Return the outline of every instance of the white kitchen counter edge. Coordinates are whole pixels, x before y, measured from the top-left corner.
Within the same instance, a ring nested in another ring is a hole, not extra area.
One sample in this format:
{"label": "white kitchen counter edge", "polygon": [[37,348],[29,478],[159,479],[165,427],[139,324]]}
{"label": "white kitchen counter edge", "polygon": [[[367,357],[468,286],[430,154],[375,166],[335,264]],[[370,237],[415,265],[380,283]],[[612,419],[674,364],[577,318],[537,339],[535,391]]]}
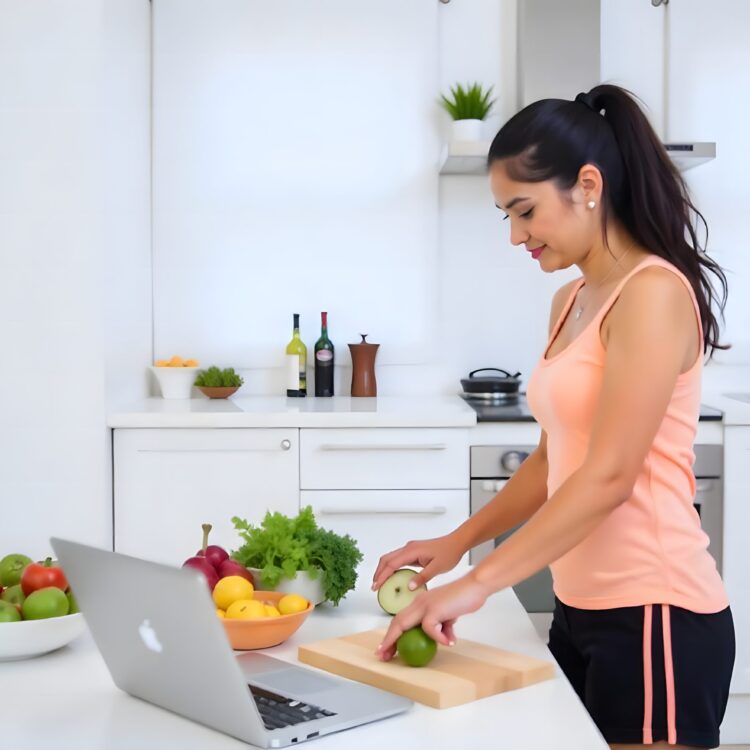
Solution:
{"label": "white kitchen counter edge", "polygon": [[107,426],[113,428],[289,428],[452,427],[473,427],[476,423],[476,412],[457,396],[352,398],[348,397],[294,399],[256,396],[223,400],[196,399],[170,400],[159,398],[149,398],[124,409],[117,409],[108,415]]}

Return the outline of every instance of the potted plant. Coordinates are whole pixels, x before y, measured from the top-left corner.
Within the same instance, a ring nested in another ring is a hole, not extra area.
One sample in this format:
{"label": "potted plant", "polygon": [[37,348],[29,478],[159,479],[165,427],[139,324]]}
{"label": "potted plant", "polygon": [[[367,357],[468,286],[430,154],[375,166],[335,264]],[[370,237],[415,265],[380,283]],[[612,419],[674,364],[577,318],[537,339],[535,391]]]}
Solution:
{"label": "potted plant", "polygon": [[231,552],[231,557],[252,571],[261,589],[299,594],[316,604],[329,600],[336,606],[349,590],[354,588],[357,578],[356,568],[363,558],[354,539],[318,527],[311,506],[306,506],[294,519],[278,512],[267,512],[260,526],[255,526],[238,517],[233,517],[232,521],[244,543],[239,549]]}
{"label": "potted plant", "polygon": [[210,398],[226,398],[236,392],[243,383],[243,379],[235,372],[233,368],[226,368],[222,370],[216,366],[212,366],[205,371],[200,373],[196,379],[194,384],[202,393]]}
{"label": "potted plant", "polygon": [[490,99],[493,87],[491,85],[485,92],[480,84],[475,82],[472,86],[466,83],[466,87],[459,83],[450,88],[451,98],[441,95],[440,103],[452,118],[452,141],[477,141],[482,139],[482,122],[490,111],[495,101]]}

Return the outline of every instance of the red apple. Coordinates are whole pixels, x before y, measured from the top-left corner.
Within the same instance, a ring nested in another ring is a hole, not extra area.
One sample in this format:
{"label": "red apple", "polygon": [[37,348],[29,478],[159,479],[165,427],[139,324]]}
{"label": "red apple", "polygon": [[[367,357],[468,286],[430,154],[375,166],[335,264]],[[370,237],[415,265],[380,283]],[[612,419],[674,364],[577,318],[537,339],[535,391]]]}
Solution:
{"label": "red apple", "polygon": [[229,576],[240,576],[251,582],[255,588],[256,584],[253,574],[245,567],[235,560],[230,559],[226,559],[218,566],[218,574],[220,579]]}
{"label": "red apple", "polygon": [[182,567],[189,567],[199,571],[204,575],[207,580],[211,592],[220,578],[215,569],[205,557],[194,556],[194,557],[189,558],[183,563]]}
{"label": "red apple", "polygon": [[229,558],[229,554],[221,547],[217,545],[208,545],[208,536],[212,528],[211,524],[202,524],[203,534],[203,546],[195,555],[206,558],[217,571],[222,562]]}

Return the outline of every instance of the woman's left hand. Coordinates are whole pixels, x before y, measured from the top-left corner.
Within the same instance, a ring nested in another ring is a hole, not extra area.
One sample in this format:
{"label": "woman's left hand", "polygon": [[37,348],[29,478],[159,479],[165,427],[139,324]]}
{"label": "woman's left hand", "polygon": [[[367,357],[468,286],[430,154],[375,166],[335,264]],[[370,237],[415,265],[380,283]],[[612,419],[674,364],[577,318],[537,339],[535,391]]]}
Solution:
{"label": "woman's left hand", "polygon": [[421,624],[423,631],[439,644],[452,646],[455,642],[453,626],[459,616],[478,611],[484,604],[489,592],[467,575],[456,581],[420,594],[411,604],[393,617],[389,628],[376,653],[381,660],[386,661],[392,659],[396,651],[396,641],[404,632]]}

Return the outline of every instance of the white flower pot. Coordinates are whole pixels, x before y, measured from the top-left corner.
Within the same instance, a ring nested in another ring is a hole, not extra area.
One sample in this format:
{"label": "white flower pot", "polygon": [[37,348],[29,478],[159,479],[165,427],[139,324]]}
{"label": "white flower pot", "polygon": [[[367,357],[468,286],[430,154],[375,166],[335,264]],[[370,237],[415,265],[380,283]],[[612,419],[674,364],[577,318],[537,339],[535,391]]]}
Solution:
{"label": "white flower pot", "polygon": [[483,121],[478,119],[463,119],[461,120],[452,120],[452,126],[451,137],[452,141],[481,141],[483,136]]}
{"label": "white flower pot", "polygon": [[[292,578],[283,577],[276,586],[271,589],[275,591],[290,594],[297,594],[312,602],[317,606],[326,600],[322,585],[323,575],[320,571],[317,578],[311,578],[309,571],[298,571],[296,575]],[[259,590],[268,590],[262,580],[260,569],[249,568],[258,583]]]}

